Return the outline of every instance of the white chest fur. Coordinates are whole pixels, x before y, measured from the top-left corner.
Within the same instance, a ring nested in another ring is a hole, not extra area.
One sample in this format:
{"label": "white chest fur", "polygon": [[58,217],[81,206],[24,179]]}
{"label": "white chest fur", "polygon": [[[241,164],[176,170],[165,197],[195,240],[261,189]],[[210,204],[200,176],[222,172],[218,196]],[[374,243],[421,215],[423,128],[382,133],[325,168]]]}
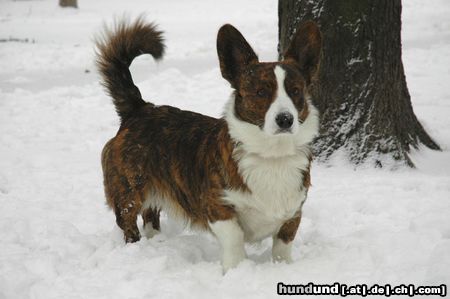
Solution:
{"label": "white chest fur", "polygon": [[244,181],[251,192],[242,192],[234,190],[226,190],[225,200],[234,205],[238,215],[238,220],[244,232],[244,237],[246,241],[252,242],[261,240],[271,235],[276,234],[283,223],[287,220],[293,217],[296,212],[300,209],[306,197],[306,191],[303,185],[303,174],[302,170],[306,170],[309,165],[309,151],[300,151],[297,155],[274,158],[263,158],[258,155],[248,153],[244,156],[240,157],[238,164],[240,173]]}
{"label": "white chest fur", "polygon": [[225,115],[230,135],[238,144],[234,152],[234,158],[238,162],[239,172],[245,183],[251,192],[243,192],[232,190],[225,190],[224,200],[234,205],[238,215],[239,224],[243,230],[245,241],[258,241],[264,238],[277,233],[282,224],[293,216],[301,207],[306,197],[306,191],[303,185],[303,171],[308,169],[311,155],[309,145],[318,132],[319,124],[318,110],[307,100],[309,111],[307,118],[292,135],[288,134],[270,135],[263,131],[257,126],[238,119],[234,113],[235,98],[232,96],[226,106]]}

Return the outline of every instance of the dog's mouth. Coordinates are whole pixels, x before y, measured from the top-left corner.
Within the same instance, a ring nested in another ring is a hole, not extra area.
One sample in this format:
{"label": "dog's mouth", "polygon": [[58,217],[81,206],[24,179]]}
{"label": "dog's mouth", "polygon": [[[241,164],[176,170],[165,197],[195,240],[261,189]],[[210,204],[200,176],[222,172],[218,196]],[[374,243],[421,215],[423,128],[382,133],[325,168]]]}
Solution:
{"label": "dog's mouth", "polygon": [[291,134],[293,133],[292,128],[289,128],[285,129],[278,129],[275,133],[275,135],[284,134]]}

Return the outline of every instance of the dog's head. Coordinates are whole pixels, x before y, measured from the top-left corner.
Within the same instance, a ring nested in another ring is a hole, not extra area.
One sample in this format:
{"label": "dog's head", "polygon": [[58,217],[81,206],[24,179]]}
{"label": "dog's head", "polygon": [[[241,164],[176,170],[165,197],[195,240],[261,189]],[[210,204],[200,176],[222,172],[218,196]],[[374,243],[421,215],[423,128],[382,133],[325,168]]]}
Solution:
{"label": "dog's head", "polygon": [[293,37],[291,43],[280,62],[259,62],[258,57],[240,32],[231,25],[223,25],[218,33],[217,48],[222,76],[228,81],[235,90],[234,96],[227,108],[226,116],[232,137],[248,145],[248,150],[266,156],[280,156],[292,154],[295,148],[311,141],[318,131],[318,121],[317,112],[309,100],[308,88],[318,69],[320,57],[322,41],[320,30],[314,22],[308,21],[300,26]]}

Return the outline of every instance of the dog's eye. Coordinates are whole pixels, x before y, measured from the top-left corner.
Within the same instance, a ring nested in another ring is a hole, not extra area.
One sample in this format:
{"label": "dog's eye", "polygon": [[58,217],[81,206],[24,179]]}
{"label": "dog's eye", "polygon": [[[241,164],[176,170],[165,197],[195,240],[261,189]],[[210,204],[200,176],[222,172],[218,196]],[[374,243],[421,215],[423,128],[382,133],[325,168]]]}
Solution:
{"label": "dog's eye", "polygon": [[295,88],[292,89],[292,94],[296,96],[300,94],[300,90],[299,89],[295,87]]}
{"label": "dog's eye", "polygon": [[257,91],[257,95],[260,97],[268,97],[268,93],[269,94],[267,90],[265,89],[260,89],[258,90]]}

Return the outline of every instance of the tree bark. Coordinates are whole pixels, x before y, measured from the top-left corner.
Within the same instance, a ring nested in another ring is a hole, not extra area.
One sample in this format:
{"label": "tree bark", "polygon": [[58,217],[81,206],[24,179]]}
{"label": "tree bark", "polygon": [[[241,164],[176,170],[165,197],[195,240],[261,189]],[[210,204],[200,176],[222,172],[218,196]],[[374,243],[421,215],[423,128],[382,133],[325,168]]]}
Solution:
{"label": "tree bark", "polygon": [[323,52],[319,75],[311,90],[315,103],[321,113],[321,132],[314,145],[316,154],[322,160],[326,160],[338,150],[344,150],[348,155],[350,160],[357,164],[369,161],[380,167],[392,160],[414,166],[408,155],[411,147],[417,148],[420,143],[434,150],[440,150],[439,146],[425,131],[414,114],[406,82],[401,55],[401,0],[317,0],[313,1],[303,0],[279,0],[279,52],[281,57],[300,21],[313,20],[319,24],[323,35]]}
{"label": "tree bark", "polygon": [[77,0],[59,0],[59,5],[62,7],[71,7],[76,8],[78,7],[77,2]]}

